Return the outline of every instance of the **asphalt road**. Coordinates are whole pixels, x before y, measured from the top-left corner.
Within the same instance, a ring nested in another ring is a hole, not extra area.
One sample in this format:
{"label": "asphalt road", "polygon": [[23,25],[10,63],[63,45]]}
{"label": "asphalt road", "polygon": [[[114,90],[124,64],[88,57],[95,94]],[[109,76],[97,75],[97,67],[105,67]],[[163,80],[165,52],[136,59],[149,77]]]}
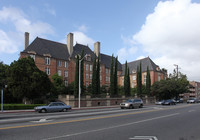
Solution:
{"label": "asphalt road", "polygon": [[[145,107],[141,109],[123,109],[123,110],[116,108],[107,109],[89,110],[74,111],[61,113],[50,113],[40,114],[34,113],[12,114],[6,114],[4,115],[0,114],[0,140],[50,140],[52,139],[65,140],[127,140],[131,139],[138,140],[144,139],[155,140],[200,140],[200,104],[194,104],[190,105],[184,104],[173,106],[151,106]],[[147,138],[147,136],[151,136],[151,139]],[[7,119],[5,118],[11,116]]]}

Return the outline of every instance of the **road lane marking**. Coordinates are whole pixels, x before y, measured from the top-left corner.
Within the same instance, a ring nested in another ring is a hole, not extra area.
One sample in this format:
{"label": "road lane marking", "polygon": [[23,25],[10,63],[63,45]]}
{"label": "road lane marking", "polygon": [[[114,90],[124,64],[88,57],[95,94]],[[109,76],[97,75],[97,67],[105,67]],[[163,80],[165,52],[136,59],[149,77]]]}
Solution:
{"label": "road lane marking", "polygon": [[158,140],[158,138],[154,136],[135,136],[132,138],[128,138],[130,139],[139,140],[137,139],[146,140]]}
{"label": "road lane marking", "polygon": [[162,116],[152,118],[139,121],[129,123],[120,125],[113,126],[99,129],[93,130],[82,132],[71,134],[65,135],[54,137],[46,138],[41,140],[48,140],[57,139],[69,137],[74,136],[81,135],[83,134],[95,132],[102,131],[106,130],[111,129],[122,127],[126,127],[125,126],[137,124],[149,121],[160,119],[174,116],[181,114],[179,113],[175,113],[173,114]]}
{"label": "road lane marking", "polygon": [[187,112],[194,112],[196,110],[190,110]]}

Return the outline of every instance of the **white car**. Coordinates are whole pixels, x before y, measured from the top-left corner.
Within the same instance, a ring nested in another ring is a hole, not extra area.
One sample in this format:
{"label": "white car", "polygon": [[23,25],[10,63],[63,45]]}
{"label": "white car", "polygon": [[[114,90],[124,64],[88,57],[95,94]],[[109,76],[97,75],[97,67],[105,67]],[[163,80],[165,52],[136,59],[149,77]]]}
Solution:
{"label": "white car", "polygon": [[187,101],[187,103],[197,103],[197,99],[195,98],[189,98]]}
{"label": "white car", "polygon": [[158,105],[162,105],[164,102],[164,100],[159,100],[161,101],[156,101],[155,104]]}

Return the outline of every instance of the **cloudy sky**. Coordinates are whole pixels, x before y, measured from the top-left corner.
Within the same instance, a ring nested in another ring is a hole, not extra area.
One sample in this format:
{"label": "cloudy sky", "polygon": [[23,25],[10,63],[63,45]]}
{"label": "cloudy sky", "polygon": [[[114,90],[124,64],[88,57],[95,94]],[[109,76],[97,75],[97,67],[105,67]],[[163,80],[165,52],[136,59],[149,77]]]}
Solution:
{"label": "cloudy sky", "polygon": [[200,0],[125,0],[103,0],[99,1],[89,0],[58,0],[60,1],[52,0],[40,0],[40,2],[33,0],[0,0],[0,59],[3,63],[8,64],[19,58],[20,51],[23,51],[24,47],[24,32],[30,32],[30,44],[37,36],[39,37],[59,42],[66,43],[66,35],[70,32],[74,33],[75,43],[88,44],[93,51],[93,43],[100,40],[101,44],[101,53],[118,56],[120,62],[124,64],[126,60],[129,62],[149,56],[154,62],[162,68],[166,68],[170,74],[175,67],[174,64],[176,64],[181,68],[178,70],[187,75],[189,80],[200,81],[200,16]]}

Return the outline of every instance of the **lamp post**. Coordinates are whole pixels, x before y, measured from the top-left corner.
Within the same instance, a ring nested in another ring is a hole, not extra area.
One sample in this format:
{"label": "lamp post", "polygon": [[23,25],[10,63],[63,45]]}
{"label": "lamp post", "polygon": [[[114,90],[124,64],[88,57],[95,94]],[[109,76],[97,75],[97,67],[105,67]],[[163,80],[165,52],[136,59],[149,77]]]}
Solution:
{"label": "lamp post", "polygon": [[81,61],[88,55],[86,54],[83,58],[79,60],[79,103],[78,107],[80,108],[80,100],[81,96],[80,98],[81,94],[81,84],[80,86],[81,82],[80,84],[81,80],[81,77],[80,79],[81,73],[80,75],[81,71]]}
{"label": "lamp post", "polygon": [[[1,95],[1,100],[2,98],[1,105],[1,110],[3,113],[3,88],[2,86]],[[5,85],[5,88],[7,88],[7,85]]]}

